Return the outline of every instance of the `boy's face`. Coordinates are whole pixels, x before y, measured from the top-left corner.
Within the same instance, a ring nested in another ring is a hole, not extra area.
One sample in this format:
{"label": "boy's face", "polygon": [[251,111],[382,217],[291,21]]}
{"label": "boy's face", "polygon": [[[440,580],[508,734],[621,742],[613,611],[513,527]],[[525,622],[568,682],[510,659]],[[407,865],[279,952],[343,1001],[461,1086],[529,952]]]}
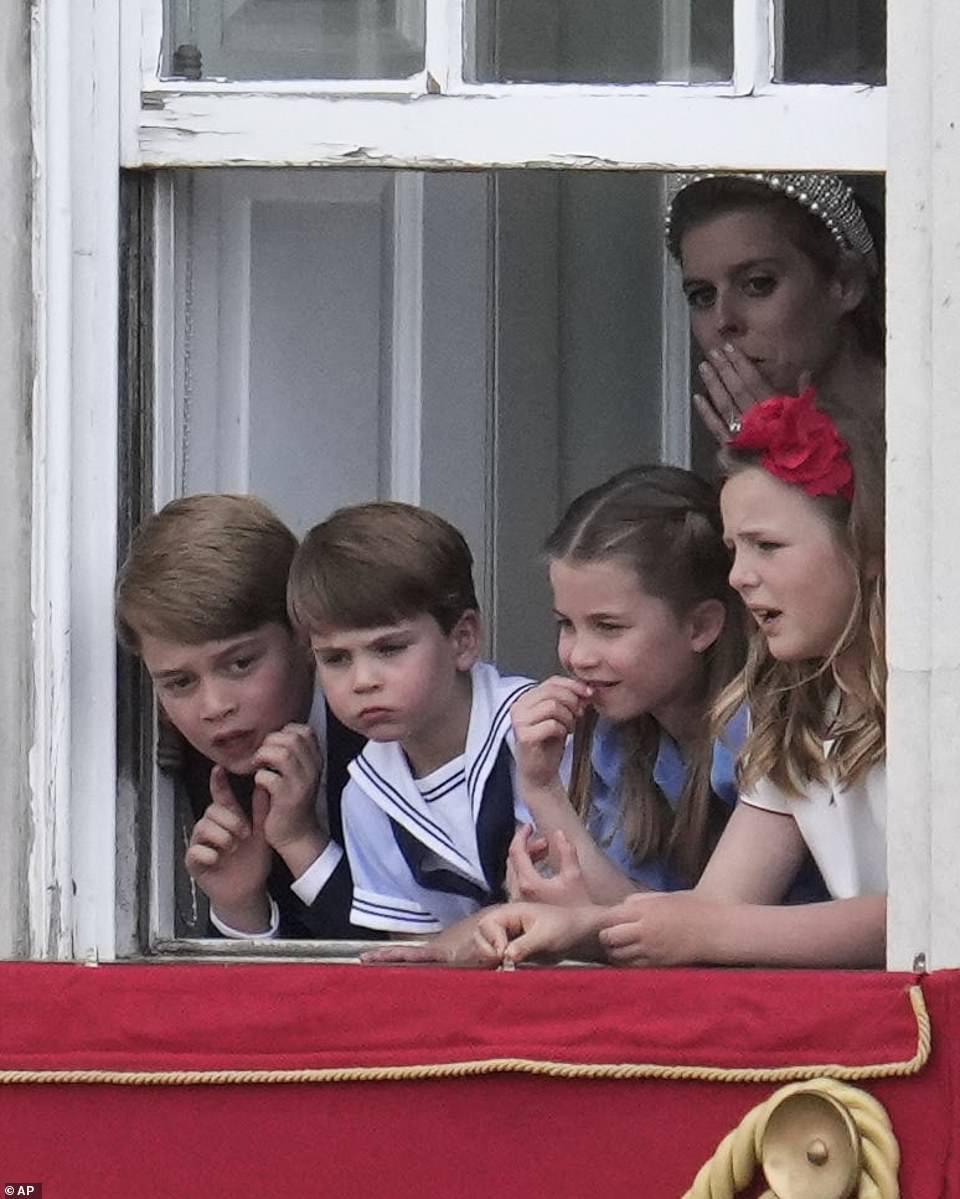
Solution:
{"label": "boy's face", "polygon": [[369,629],[316,629],[310,636],[320,682],[329,706],[344,724],[373,741],[400,741],[409,752],[417,743],[435,741],[449,723],[459,723],[463,701],[462,680],[477,658],[479,637],[478,614],[468,611],[451,632],[445,634],[435,618],[425,613],[396,624]]}
{"label": "boy's face", "polygon": [[312,694],[312,673],[307,656],[286,627],[270,622],[240,636],[193,645],[174,642],[147,635],[141,637],[140,654],[152,678],[159,701],[169,719],[198,751],[235,774],[253,773],[253,758],[266,736],[291,722],[306,720]]}

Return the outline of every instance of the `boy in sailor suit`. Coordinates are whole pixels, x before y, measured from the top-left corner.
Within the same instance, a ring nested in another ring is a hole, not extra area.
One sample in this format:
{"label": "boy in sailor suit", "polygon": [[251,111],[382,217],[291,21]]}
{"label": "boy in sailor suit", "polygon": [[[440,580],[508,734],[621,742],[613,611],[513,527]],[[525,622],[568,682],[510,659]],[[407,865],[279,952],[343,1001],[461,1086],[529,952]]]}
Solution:
{"label": "boy in sailor suit", "polygon": [[492,902],[501,902],[508,849],[518,821],[530,819],[516,794],[509,713],[513,703],[532,683],[528,679],[501,677],[493,666],[478,661],[482,627],[472,578],[472,556],[461,534],[439,516],[407,504],[382,502],[341,509],[306,535],[291,567],[288,598],[292,619],[309,639],[327,703],[340,722],[369,740],[350,766],[342,803],[345,845],[354,879],[352,923],[405,936],[436,933]]}

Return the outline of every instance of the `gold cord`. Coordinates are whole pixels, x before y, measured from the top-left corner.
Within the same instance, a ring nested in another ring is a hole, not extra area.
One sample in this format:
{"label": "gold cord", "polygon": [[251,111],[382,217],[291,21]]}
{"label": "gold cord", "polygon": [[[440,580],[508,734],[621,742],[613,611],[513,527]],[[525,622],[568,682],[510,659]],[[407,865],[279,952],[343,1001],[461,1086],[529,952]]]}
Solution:
{"label": "gold cord", "polygon": [[0,1070],[0,1085],[29,1084],[71,1084],[137,1086],[160,1086],[383,1082],[459,1078],[512,1073],[520,1073],[567,1079],[653,1079],[731,1083],[785,1083],[829,1077],[851,1081],[916,1075],[928,1061],[931,1045],[930,1021],[920,985],[912,985],[908,991],[917,1026],[917,1052],[908,1060],[851,1066],[830,1064],[751,1068],[724,1068],[705,1065],[673,1065],[630,1063],[581,1064],[508,1057],[446,1063],[389,1066],[288,1069],[255,1069],[128,1071],[91,1069],[77,1070]]}
{"label": "gold cord", "polygon": [[[822,1078],[785,1087],[746,1114],[738,1126],[724,1138],[711,1158],[699,1171],[690,1189],[683,1195],[682,1199],[731,1199],[751,1183],[761,1158],[763,1136],[768,1119],[783,1100],[794,1094],[806,1092],[831,1098],[844,1107],[855,1125],[860,1139],[860,1160],[855,1199],[898,1199],[900,1193],[898,1179],[900,1150],[888,1116],[882,1105],[866,1092],[829,1078]],[[766,1190],[759,1199],[778,1199],[771,1190]]]}

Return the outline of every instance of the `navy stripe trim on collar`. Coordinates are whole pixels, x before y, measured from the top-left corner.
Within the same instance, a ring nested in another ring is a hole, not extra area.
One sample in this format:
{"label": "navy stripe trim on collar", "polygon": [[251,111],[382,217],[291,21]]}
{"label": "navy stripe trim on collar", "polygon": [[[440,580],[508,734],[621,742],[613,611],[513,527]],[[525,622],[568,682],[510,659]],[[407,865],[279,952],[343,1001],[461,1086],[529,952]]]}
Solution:
{"label": "navy stripe trim on collar", "polygon": [[412,924],[436,924],[436,918],[429,913],[414,913],[387,905],[359,899],[355,897],[352,905],[354,911],[372,916],[387,918]]}
{"label": "navy stripe trim on collar", "polygon": [[483,769],[492,751],[499,752],[499,743],[503,735],[503,725],[509,718],[509,710],[520,695],[537,685],[532,682],[526,682],[516,688],[506,696],[497,709],[493,719],[490,724],[486,738],[471,766],[467,779],[468,794],[472,797],[478,775]]}
{"label": "navy stripe trim on collar", "polygon": [[376,771],[362,753],[355,761],[356,767],[363,772],[370,782],[374,785],[428,835],[445,846],[454,855],[470,867],[470,860],[458,850],[452,840],[436,822],[425,817],[414,808],[398,789],[391,784]]}

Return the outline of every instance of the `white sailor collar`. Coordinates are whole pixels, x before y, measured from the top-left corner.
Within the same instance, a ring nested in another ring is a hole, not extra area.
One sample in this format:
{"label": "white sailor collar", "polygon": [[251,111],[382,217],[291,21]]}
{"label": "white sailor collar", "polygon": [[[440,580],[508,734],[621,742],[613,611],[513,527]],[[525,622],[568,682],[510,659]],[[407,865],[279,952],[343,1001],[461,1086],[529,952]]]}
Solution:
{"label": "white sailor collar", "polygon": [[[417,787],[399,742],[369,742],[349,766],[350,777],[386,815],[403,826],[418,840],[460,872],[486,885],[475,841],[469,854],[454,843],[447,832],[435,819],[428,804]],[[471,712],[464,755],[465,779],[474,825],[478,817],[486,783],[505,739],[511,742],[510,708],[520,695],[535,684],[529,679],[515,676],[501,677],[495,667],[487,663],[476,663],[471,670],[472,694]]]}

